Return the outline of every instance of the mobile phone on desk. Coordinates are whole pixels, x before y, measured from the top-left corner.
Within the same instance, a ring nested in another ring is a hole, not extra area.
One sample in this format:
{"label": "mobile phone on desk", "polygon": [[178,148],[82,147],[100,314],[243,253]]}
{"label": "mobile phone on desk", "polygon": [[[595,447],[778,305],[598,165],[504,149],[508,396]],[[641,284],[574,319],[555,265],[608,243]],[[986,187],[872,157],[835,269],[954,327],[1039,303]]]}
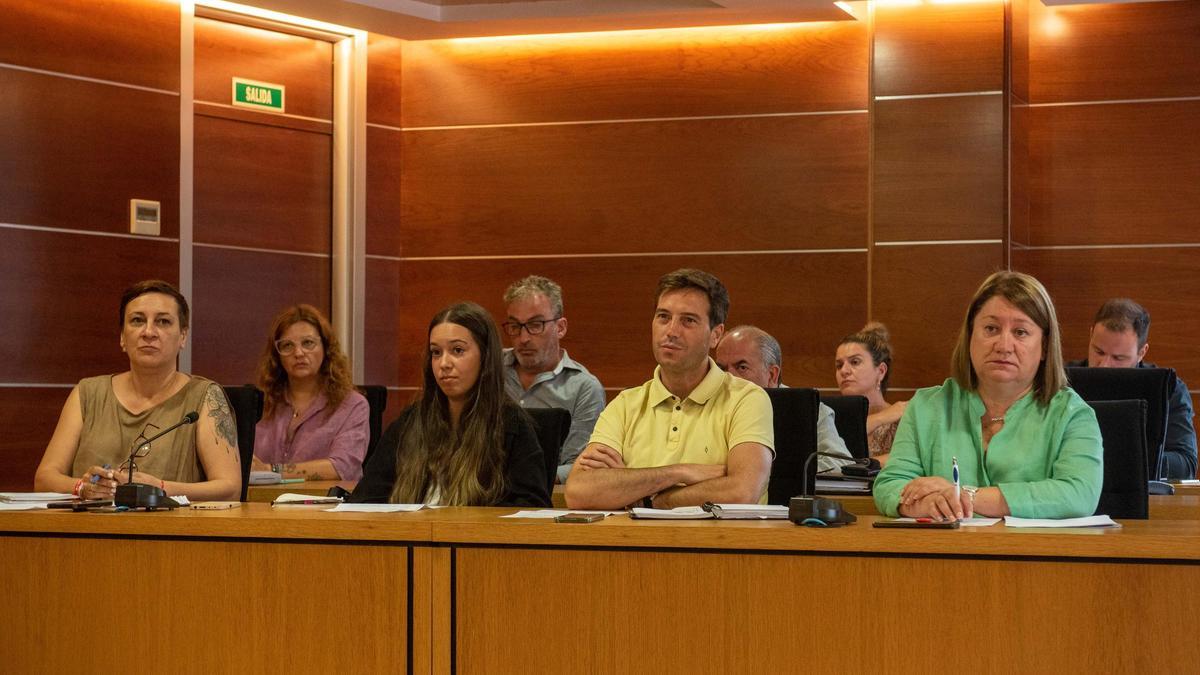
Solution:
{"label": "mobile phone on desk", "polygon": [[872,467],[855,464],[841,466],[841,473],[845,476],[860,478],[869,478],[877,476],[880,471],[878,467]]}
{"label": "mobile phone on desk", "polygon": [[97,507],[108,506],[112,504],[112,499],[92,499],[88,500],[81,500],[57,502],[52,502],[47,504],[47,508],[56,509],[69,509],[75,511],[82,511]]}
{"label": "mobile phone on desk", "polygon": [[554,517],[555,522],[568,523],[587,523],[599,521],[604,519],[605,514],[599,513],[568,513]]}
{"label": "mobile phone on desk", "polygon": [[239,502],[227,501],[207,501],[203,502],[195,502],[190,505],[193,510],[222,510],[240,507],[241,503]]}
{"label": "mobile phone on desk", "polygon": [[959,529],[960,525],[958,520],[939,521],[928,518],[903,518],[899,519],[875,521],[872,527],[881,528],[942,529]]}

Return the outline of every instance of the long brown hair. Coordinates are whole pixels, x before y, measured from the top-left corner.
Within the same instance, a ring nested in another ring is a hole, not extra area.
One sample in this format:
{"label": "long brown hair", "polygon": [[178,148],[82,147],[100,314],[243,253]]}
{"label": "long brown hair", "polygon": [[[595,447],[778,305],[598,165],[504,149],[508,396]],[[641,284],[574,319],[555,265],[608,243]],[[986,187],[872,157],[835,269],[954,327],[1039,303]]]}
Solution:
{"label": "long brown hair", "polygon": [[502,499],[507,488],[505,479],[504,414],[506,407],[516,407],[505,394],[499,332],[490,315],[476,303],[464,302],[449,306],[437,313],[429,323],[427,335],[441,323],[453,323],[468,329],[480,352],[480,371],[456,428],[451,426],[448,399],[436,381],[428,340],[424,351],[423,386],[420,398],[414,403],[396,450],[397,475],[390,499],[395,503],[423,502],[430,488],[437,488],[442,503],[448,505],[492,505]]}
{"label": "long brown hair", "polygon": [[289,327],[298,322],[307,322],[315,327],[322,342],[324,357],[319,372],[321,387],[327,399],[326,415],[332,414],[354,387],[350,364],[330,323],[316,307],[306,304],[299,304],[286,309],[274,318],[258,368],[257,386],[264,394],[263,419],[270,419],[274,414],[276,407],[286,402],[284,396],[289,381],[275,344]]}

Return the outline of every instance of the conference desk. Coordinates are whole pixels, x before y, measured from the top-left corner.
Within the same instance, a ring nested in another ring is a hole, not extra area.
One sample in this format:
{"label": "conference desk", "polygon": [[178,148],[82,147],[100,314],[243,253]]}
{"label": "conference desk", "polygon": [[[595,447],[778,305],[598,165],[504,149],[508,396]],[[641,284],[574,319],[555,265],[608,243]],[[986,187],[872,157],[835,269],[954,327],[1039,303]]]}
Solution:
{"label": "conference desk", "polygon": [[162,672],[320,672],[519,673],[538,672],[769,673],[808,670],[835,672],[1188,671],[1196,666],[1191,627],[1200,605],[1200,520],[1127,521],[1117,530],[1034,531],[1000,527],[953,531],[877,530],[870,515],[843,529],[809,529],[778,521],[634,521],[624,515],[585,525],[498,518],[514,509],[450,508],[402,514],[331,514],[313,508],[247,504],[231,511],[151,513],[0,512],[0,552],[10,623],[0,638],[5,669],[12,672],[77,672],[85,657],[94,654],[104,670],[127,671],[140,662]]}
{"label": "conference desk", "polygon": [[[1200,494],[1192,494],[1186,495],[1178,494],[1173,496],[1159,495],[1152,495],[1149,499],[1150,519],[1155,520],[1200,520]],[[878,516],[879,512],[872,496],[829,496],[840,501],[845,509],[857,516],[862,515]]]}

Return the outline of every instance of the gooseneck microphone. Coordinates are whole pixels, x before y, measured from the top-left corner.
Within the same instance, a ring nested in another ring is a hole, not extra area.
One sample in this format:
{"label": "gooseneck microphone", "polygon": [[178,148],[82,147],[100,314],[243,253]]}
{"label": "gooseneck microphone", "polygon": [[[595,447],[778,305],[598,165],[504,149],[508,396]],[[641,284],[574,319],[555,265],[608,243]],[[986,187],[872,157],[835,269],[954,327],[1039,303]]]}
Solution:
{"label": "gooseneck microphone", "polygon": [[812,494],[808,488],[808,477],[814,458],[821,456],[842,460],[851,459],[854,464],[862,464],[870,461],[850,458],[843,455],[815,451],[811,453],[804,464],[802,476],[802,491],[800,496],[792,497],[789,502],[789,520],[800,525],[824,527],[838,526],[856,522],[856,516],[844,510],[840,501],[835,499],[819,498],[815,496],[815,484]]}
{"label": "gooseneck microphone", "polygon": [[148,454],[152,442],[181,427],[195,423],[199,418],[198,412],[192,411],[186,414],[181,421],[141,442],[135,442],[131,447],[128,460],[128,482],[117,486],[114,504],[118,507],[125,507],[130,509],[143,508],[154,510],[161,508],[176,508],[180,505],[168,497],[160,487],[146,484],[133,482],[134,461],[140,451]]}

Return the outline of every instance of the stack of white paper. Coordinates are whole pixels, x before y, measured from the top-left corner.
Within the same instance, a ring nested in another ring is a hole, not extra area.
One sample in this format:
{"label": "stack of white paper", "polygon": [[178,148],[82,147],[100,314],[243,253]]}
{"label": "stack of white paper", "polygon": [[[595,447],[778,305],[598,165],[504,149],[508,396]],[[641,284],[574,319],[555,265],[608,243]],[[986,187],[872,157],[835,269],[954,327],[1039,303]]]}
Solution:
{"label": "stack of white paper", "polygon": [[620,511],[577,510],[573,511],[557,509],[541,509],[537,510],[523,510],[500,517],[505,518],[540,519],[552,519],[569,513],[582,514],[601,514],[606,516],[620,513]]}
{"label": "stack of white paper", "polygon": [[1085,517],[1060,519],[1030,519],[1011,516],[1005,516],[1005,523],[1006,527],[1030,528],[1038,527],[1047,528],[1109,527],[1121,527],[1107,515],[1098,515]]}
{"label": "stack of white paper", "polygon": [[0,492],[0,502],[16,503],[27,502],[33,502],[42,503],[60,501],[68,501],[74,499],[74,495],[68,493],[46,492]]}
{"label": "stack of white paper", "polygon": [[425,504],[356,503],[352,504],[342,503],[333,508],[324,510],[330,512],[355,512],[378,513],[409,512],[417,511],[423,508]]}
{"label": "stack of white paper", "polygon": [[699,506],[688,506],[671,509],[661,509],[634,507],[632,511],[634,518],[651,519],[685,520],[698,519],[709,519],[714,517],[712,513]]}

